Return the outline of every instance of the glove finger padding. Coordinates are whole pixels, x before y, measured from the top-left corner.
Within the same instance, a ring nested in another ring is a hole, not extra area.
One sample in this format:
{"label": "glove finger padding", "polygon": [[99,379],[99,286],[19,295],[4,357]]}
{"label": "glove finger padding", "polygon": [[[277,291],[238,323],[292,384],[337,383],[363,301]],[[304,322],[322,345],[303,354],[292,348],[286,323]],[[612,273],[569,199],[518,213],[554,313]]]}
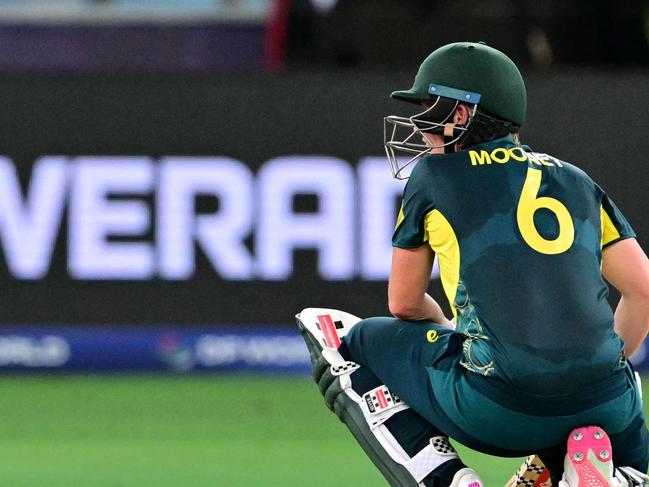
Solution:
{"label": "glove finger padding", "polygon": [[344,393],[339,379],[335,376],[331,375],[332,380],[326,388],[323,394],[324,396],[325,403],[330,410],[334,412],[340,417],[339,413],[336,409],[336,400]]}
{"label": "glove finger padding", "polygon": [[[330,364],[321,356],[313,361],[313,378],[316,384],[320,384],[323,376],[330,368]],[[322,388],[320,392],[324,394]]]}

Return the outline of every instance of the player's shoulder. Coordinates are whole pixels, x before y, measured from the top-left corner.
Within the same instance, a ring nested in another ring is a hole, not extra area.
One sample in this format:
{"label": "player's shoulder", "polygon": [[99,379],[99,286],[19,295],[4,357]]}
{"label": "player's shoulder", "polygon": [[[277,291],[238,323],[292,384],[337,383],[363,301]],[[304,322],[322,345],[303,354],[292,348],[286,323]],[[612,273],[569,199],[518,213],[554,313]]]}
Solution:
{"label": "player's shoulder", "polygon": [[539,161],[545,165],[545,163],[551,163],[547,165],[565,169],[565,172],[584,179],[590,179],[590,178],[586,171],[574,163],[547,153],[531,149],[527,146],[522,146],[534,161]]}
{"label": "player's shoulder", "polygon": [[536,159],[543,162],[549,162],[554,166],[560,169],[557,173],[559,175],[573,183],[581,185],[590,190],[596,193],[602,193],[602,190],[599,186],[587,172],[586,170],[574,163],[564,160],[552,155],[542,152],[530,151],[531,155]]}
{"label": "player's shoulder", "polygon": [[436,163],[439,159],[441,155],[428,154],[420,159],[413,168],[406,184],[406,192],[414,193],[429,190],[434,179],[434,170]]}
{"label": "player's shoulder", "polygon": [[421,158],[411,173],[409,181],[413,181],[413,184],[418,185],[422,184],[425,185],[431,183],[431,179],[435,177],[442,168],[457,166],[456,162],[464,161],[469,156],[463,151],[444,154],[429,154]]}
{"label": "player's shoulder", "polygon": [[438,180],[440,175],[448,173],[448,168],[459,167],[457,163],[463,160],[463,154],[459,153],[451,153],[447,154],[429,154],[420,159],[412,171],[406,185],[405,192],[406,195],[417,195],[424,198],[430,198],[434,197]]}

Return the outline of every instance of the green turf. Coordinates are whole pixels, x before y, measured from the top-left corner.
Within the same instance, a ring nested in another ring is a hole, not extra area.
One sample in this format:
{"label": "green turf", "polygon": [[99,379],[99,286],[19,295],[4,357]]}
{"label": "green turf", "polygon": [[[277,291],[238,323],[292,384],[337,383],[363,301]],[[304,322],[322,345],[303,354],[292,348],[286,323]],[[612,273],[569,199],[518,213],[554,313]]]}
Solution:
{"label": "green turf", "polygon": [[[0,378],[0,485],[14,487],[264,487],[386,486],[384,482],[341,424],[324,406],[315,386],[305,379],[263,379],[246,377],[192,376],[95,376],[47,377],[17,376]],[[463,458],[478,470],[488,486],[503,485],[520,461],[499,459],[462,451]]]}

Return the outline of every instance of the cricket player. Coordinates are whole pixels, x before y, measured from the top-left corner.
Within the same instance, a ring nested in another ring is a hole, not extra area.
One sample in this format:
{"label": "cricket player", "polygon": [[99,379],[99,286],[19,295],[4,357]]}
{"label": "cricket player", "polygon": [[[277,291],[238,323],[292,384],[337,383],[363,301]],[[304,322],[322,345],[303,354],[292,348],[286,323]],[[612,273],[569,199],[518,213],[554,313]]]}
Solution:
{"label": "cricket player", "polygon": [[[552,485],[563,487],[645,486],[649,445],[639,386],[627,358],[640,346],[649,329],[649,261],[638,244],[633,229],[608,194],[582,170],[565,161],[521,145],[518,134],[526,118],[526,89],[519,70],[505,54],[482,43],[461,42],[440,47],[424,60],[410,89],[391,93],[392,98],[413,104],[416,114],[409,117],[388,116],[385,120],[386,150],[395,177],[408,178],[393,238],[393,257],[388,293],[389,308],[394,317],[359,320],[341,311],[307,309],[297,316],[314,364],[314,375],[329,407],[336,412],[392,486],[423,486],[482,487],[478,473],[464,464],[448,441],[449,437],[477,451],[500,456],[525,456],[536,453],[550,471]],[[427,292],[434,256],[438,257],[442,284],[453,314],[451,321]],[[614,314],[607,301],[608,289],[605,279],[623,295]]]}

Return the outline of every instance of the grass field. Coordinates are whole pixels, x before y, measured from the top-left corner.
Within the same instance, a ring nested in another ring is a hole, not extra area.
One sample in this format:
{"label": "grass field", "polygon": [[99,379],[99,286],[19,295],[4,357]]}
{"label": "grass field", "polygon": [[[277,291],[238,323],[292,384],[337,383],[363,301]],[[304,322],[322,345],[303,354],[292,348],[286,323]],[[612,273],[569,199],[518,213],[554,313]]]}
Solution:
{"label": "grass field", "polygon": [[[0,378],[0,486],[21,487],[323,487],[370,487],[386,485],[343,426],[324,406],[315,386],[305,378],[280,379],[228,376],[13,376]],[[463,458],[478,470],[488,486],[502,486],[519,464],[519,460],[494,458],[462,450]]]}

